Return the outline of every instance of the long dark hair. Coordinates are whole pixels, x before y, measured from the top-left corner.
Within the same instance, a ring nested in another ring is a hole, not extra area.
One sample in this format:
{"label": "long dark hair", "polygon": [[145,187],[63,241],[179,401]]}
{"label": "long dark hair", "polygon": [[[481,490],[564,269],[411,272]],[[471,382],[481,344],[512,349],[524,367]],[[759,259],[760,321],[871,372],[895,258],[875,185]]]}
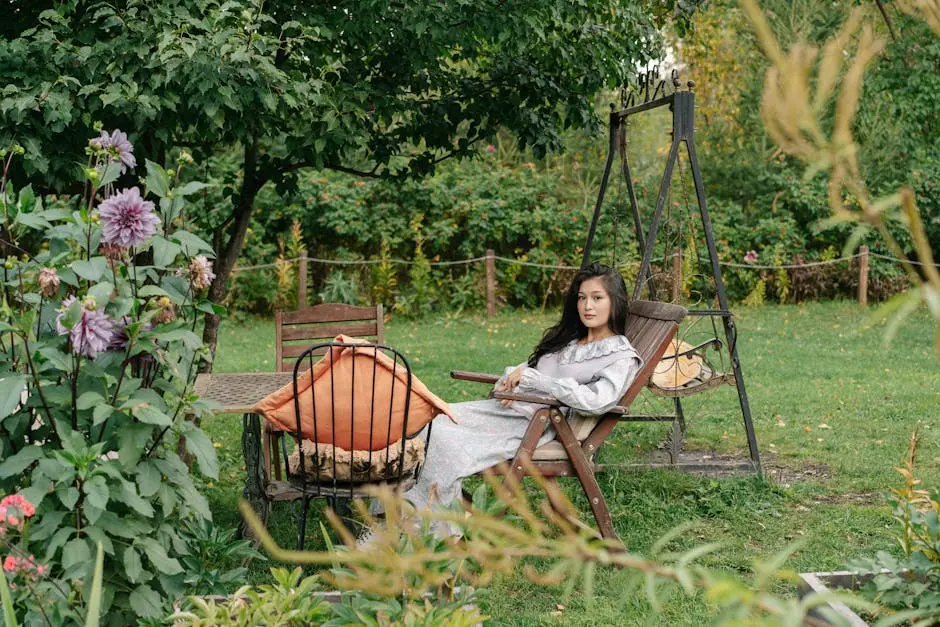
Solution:
{"label": "long dark hair", "polygon": [[578,271],[571,283],[566,296],[561,319],[557,324],[546,330],[541,340],[528,360],[529,366],[534,367],[543,355],[557,351],[566,346],[574,340],[585,338],[588,332],[587,327],[581,322],[578,312],[578,293],[582,283],[587,279],[601,278],[611,301],[611,309],[607,327],[616,334],[624,335],[629,306],[626,288],[623,278],[614,268],[596,263],[592,263]]}

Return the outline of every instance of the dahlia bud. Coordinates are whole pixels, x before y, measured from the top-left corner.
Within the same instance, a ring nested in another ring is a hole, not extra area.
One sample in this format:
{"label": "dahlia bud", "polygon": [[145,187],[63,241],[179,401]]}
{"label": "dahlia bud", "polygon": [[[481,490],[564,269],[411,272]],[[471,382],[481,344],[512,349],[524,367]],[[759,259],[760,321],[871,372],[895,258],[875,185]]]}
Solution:
{"label": "dahlia bud", "polygon": [[42,295],[47,298],[53,297],[57,292],[60,284],[60,280],[55,269],[53,268],[42,268],[39,274],[38,281]]}
{"label": "dahlia bud", "polygon": [[154,324],[163,324],[171,322],[176,318],[175,306],[168,297],[165,296],[158,299],[156,302],[159,309],[158,313],[152,319]]}
{"label": "dahlia bud", "polygon": [[99,252],[106,258],[112,261],[123,261],[126,249],[118,244],[102,243],[99,246]]}

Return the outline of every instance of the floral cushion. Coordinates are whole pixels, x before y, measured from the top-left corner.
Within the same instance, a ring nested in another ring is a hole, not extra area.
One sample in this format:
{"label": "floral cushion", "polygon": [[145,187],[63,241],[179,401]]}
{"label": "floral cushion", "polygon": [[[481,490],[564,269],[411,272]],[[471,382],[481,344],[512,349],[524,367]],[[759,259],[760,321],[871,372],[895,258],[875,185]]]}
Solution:
{"label": "floral cushion", "polygon": [[[304,456],[304,472],[308,481],[331,481],[334,477],[334,467],[337,481],[356,483],[381,480],[386,477],[391,480],[399,477],[399,462],[402,452],[401,442],[378,451],[355,450],[351,452],[331,445],[304,440],[301,449]],[[425,459],[425,438],[420,436],[405,440],[403,476],[409,475]],[[300,453],[296,447],[288,459],[289,468],[292,475],[300,475]]]}

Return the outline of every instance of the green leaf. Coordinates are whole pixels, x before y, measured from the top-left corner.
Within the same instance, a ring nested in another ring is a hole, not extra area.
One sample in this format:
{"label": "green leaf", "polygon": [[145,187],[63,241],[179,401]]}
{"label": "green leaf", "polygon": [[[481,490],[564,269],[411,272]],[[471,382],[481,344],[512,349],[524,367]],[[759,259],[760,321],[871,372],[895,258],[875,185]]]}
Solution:
{"label": "green leaf", "polygon": [[219,468],[215,449],[209,437],[201,429],[196,429],[185,433],[185,439],[186,449],[194,456],[198,464],[200,471],[203,475],[214,479],[218,479]]}
{"label": "green leaf", "polygon": [[136,485],[129,481],[121,480],[121,494],[119,498],[127,505],[142,515],[148,518],[152,517],[154,513],[152,506],[147,502],[140,498],[136,490]]}
{"label": "green leaf", "polygon": [[195,181],[191,181],[182,186],[175,189],[174,192],[175,195],[184,197],[198,192],[208,187],[206,183]]}
{"label": "green leaf", "polygon": [[145,446],[149,440],[153,430],[152,426],[144,424],[126,424],[118,431],[119,459],[121,464],[125,470],[132,471],[137,464]]}
{"label": "green leaf", "polygon": [[101,174],[97,186],[101,188],[116,181],[120,175],[122,163],[118,160],[109,163],[103,168],[98,167]]}
{"label": "green leaf", "polygon": [[131,583],[137,583],[143,571],[142,561],[138,552],[131,546],[125,549],[123,556],[123,564],[126,576]]}
{"label": "green leaf", "polygon": [[73,509],[80,495],[78,489],[73,486],[72,485],[57,488],[56,493],[61,503],[68,509]]}
{"label": "green leaf", "polygon": [[109,555],[114,555],[114,544],[104,531],[104,530],[97,526],[87,526],[83,528],[83,532],[94,542],[103,547],[105,553]]}
{"label": "green leaf", "polygon": [[114,286],[112,283],[106,281],[102,281],[89,288],[88,295],[94,299],[99,309],[103,309],[110,301]]}
{"label": "green leaf", "polygon": [[97,551],[92,586],[87,609],[85,627],[98,627],[100,619],[101,609],[103,569],[103,555],[102,544],[99,542],[97,546]]}
{"label": "green leaf", "polygon": [[39,446],[33,445],[28,445],[15,454],[0,463],[0,479],[4,479],[21,473],[30,465],[37,460],[43,457],[43,450]]}
{"label": "green leaf", "polygon": [[82,538],[74,538],[64,545],[62,555],[62,565],[65,570],[68,570],[74,566],[82,564],[87,564],[91,559],[91,553],[87,541]]}
{"label": "green leaf", "polygon": [[163,546],[158,542],[151,538],[144,538],[139,541],[145,554],[156,569],[163,574],[174,575],[184,572],[178,560],[169,556]]}
{"label": "green leaf", "polygon": [[72,362],[70,357],[65,353],[52,346],[47,345],[38,349],[39,354],[45,358],[48,362],[61,371],[68,373],[72,372]]}
{"label": "green leaf", "polygon": [[163,618],[165,613],[160,595],[149,586],[144,583],[133,590],[129,596],[129,602],[132,610],[136,613],[138,617],[147,618]]}
{"label": "green leaf", "polygon": [[103,403],[95,407],[93,411],[93,425],[96,426],[104,421],[113,414],[115,410],[112,405]]}
{"label": "green leaf", "polygon": [[8,627],[18,627],[18,623],[14,611],[13,603],[5,576],[0,567],[0,601],[2,601],[5,624]]}
{"label": "green leaf", "polygon": [[158,235],[153,237],[152,243],[154,255],[154,265],[160,267],[166,267],[171,265],[183,249],[180,245]]}
{"label": "green leaf", "polygon": [[[138,290],[138,296],[143,297],[158,297],[169,296],[169,294],[163,289],[155,285],[145,285]],[[154,236],[155,241],[160,236]]]}
{"label": "green leaf", "polygon": [[44,513],[33,525],[30,530],[30,541],[40,541],[50,537],[59,527],[66,515],[72,513],[60,510]]}
{"label": "green leaf", "polygon": [[147,404],[134,406],[131,413],[143,423],[161,427],[165,427],[171,425],[171,418],[163,412]]}
{"label": "green leaf", "polygon": [[201,252],[207,252],[214,255],[214,250],[212,246],[194,234],[183,230],[178,230],[171,234],[171,237],[181,244],[186,255],[193,256]]}
{"label": "green leaf", "polygon": [[101,476],[94,476],[83,484],[82,488],[87,498],[87,502],[92,505],[103,510],[106,509],[110,494],[106,480]]}
{"label": "green leaf", "polygon": [[144,498],[148,498],[154,495],[159,488],[162,481],[162,475],[153,463],[149,461],[143,461],[137,468],[137,482],[140,496]]}
{"label": "green leaf", "polygon": [[21,402],[22,395],[27,385],[28,378],[23,375],[5,375],[5,378],[0,379],[0,421],[11,414]]}
{"label": "green leaf", "polygon": [[169,189],[169,178],[165,170],[159,165],[149,160],[145,161],[147,173],[146,181],[147,183],[147,191],[161,197],[165,197]]}
{"label": "green leaf", "polygon": [[202,338],[188,329],[182,328],[178,328],[165,331],[154,331],[148,335],[161,342],[169,342],[182,341],[185,347],[191,350],[196,350],[202,346]]}
{"label": "green leaf", "polygon": [[80,410],[87,410],[105,401],[104,397],[99,392],[89,391],[80,395],[76,401],[76,407]]}
{"label": "green leaf", "polygon": [[25,213],[22,212],[17,214],[14,222],[35,229],[44,229],[49,228],[52,226],[41,214]]}
{"label": "green leaf", "polygon": [[92,282],[97,282],[104,275],[108,268],[106,257],[99,256],[86,260],[80,260],[72,262],[69,266],[78,276]]}

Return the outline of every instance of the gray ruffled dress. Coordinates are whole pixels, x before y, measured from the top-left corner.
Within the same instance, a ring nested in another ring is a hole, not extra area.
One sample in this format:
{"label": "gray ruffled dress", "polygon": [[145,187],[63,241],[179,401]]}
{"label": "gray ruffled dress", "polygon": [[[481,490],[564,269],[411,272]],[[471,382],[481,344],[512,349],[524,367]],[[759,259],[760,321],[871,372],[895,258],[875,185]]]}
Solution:
{"label": "gray ruffled dress", "polygon": [[[542,405],[517,402],[506,408],[494,399],[450,404],[457,424],[441,415],[433,421],[432,434],[423,469],[416,484],[403,495],[417,508],[445,508],[454,503],[460,494],[462,479],[513,457],[519,446],[531,418]],[[586,415],[603,414],[618,403],[642,367],[642,360],[627,338],[621,335],[613,336],[586,344],[571,343],[560,351],[541,356],[536,368],[526,367],[516,392],[549,396]],[[553,440],[556,434],[550,428],[540,439],[539,446]],[[504,377],[519,366],[512,366],[505,369]]]}

